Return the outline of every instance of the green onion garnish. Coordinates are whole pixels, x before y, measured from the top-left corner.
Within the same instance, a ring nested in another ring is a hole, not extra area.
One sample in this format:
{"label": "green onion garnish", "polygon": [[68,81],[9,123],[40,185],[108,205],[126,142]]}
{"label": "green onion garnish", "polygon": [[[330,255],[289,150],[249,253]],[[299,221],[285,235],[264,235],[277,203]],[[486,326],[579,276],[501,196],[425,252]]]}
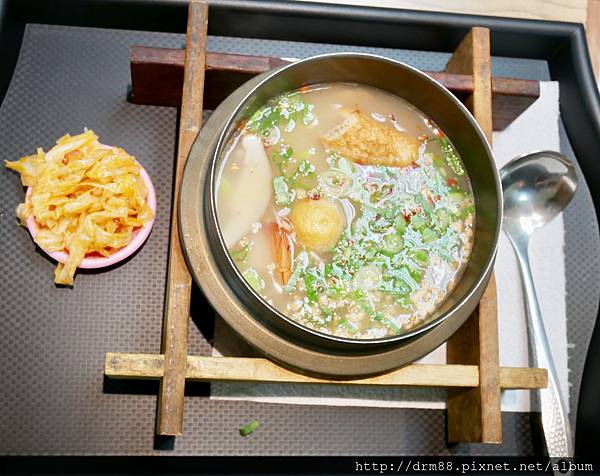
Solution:
{"label": "green onion garnish", "polygon": [[239,428],[239,431],[240,435],[244,437],[247,436],[252,433],[259,428],[260,424],[258,420],[254,420]]}

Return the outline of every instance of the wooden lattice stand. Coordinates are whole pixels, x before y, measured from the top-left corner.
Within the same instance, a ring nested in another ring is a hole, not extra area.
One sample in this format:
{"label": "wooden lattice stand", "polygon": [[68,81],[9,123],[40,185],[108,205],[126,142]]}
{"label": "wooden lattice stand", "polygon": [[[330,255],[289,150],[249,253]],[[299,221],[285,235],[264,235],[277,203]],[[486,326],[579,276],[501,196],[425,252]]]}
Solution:
{"label": "wooden lattice stand", "polygon": [[[341,382],[312,378],[292,372],[262,358],[205,357],[187,355],[191,278],[180,246],[177,215],[177,200],[185,160],[200,129],[203,107],[213,108],[232,91],[252,76],[286,63],[283,59],[206,52],[208,5],[203,1],[191,0],[189,8],[185,50],[131,47],[132,101],[142,104],[181,106],[177,161],[172,215],[162,351],[158,355],[107,353],[105,364],[105,376],[116,378],[159,379],[161,383],[156,430],[159,435],[182,435],[185,380],[224,381],[336,383]],[[477,310],[447,342],[447,365],[414,364],[376,377],[345,381],[349,385],[409,386],[443,387],[448,389],[448,442],[500,443],[502,439],[500,401],[501,389],[537,389],[547,386],[546,369],[499,367],[498,330],[495,280],[493,276]],[[473,27],[463,40],[449,61],[445,72],[428,73],[455,93],[471,110],[491,143],[492,130],[502,130],[539,96],[538,82],[491,77],[489,29]]]}

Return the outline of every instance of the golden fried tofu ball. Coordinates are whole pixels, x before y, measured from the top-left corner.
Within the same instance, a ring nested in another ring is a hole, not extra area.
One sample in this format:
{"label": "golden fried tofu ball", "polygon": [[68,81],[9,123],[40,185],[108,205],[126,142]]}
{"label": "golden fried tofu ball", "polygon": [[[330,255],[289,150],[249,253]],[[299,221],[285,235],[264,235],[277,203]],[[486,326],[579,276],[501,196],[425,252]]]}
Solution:
{"label": "golden fried tofu ball", "polygon": [[307,199],[297,202],[293,208],[291,214],[291,220],[296,232],[297,237],[301,244],[308,248],[318,252],[323,252],[332,250],[338,242],[345,228],[345,217],[343,212],[337,204],[329,200],[321,198],[320,200]]}

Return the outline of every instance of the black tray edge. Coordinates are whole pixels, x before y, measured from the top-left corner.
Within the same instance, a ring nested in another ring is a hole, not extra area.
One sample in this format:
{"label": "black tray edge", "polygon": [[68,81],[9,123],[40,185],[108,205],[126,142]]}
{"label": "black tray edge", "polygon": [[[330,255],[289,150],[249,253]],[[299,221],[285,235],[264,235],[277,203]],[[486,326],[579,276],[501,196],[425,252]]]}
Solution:
{"label": "black tray edge", "polygon": [[[452,52],[469,28],[476,25],[491,28],[491,55],[547,60],[552,79],[560,82],[560,109],[568,136],[591,191],[597,218],[600,210],[600,186],[595,183],[600,174],[600,96],[593,73],[583,25],[572,23],[526,20],[469,15],[282,1],[210,0],[209,34],[218,35],[329,43],[340,43],[447,52]],[[187,0],[35,0],[0,0],[0,101],[4,98],[16,64],[26,23],[41,23],[93,27],[158,31],[184,33],[186,24]],[[600,352],[588,352],[580,393],[577,420],[576,455],[592,455],[600,445],[600,386],[593,384],[594,375],[600,375]],[[600,327],[597,320],[590,345],[590,349],[600,349]],[[371,28],[359,28],[366,22]]]}

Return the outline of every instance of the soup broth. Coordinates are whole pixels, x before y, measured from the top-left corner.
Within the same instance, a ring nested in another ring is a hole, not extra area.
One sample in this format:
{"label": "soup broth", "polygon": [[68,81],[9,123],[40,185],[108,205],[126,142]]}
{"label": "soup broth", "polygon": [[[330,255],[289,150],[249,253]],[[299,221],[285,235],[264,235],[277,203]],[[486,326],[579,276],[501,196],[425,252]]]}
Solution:
{"label": "soup broth", "polygon": [[267,102],[245,123],[227,151],[217,175],[217,214],[222,235],[231,257],[249,285],[272,306],[295,321],[323,333],[350,338],[372,339],[403,333],[426,319],[452,291],[468,260],[472,244],[475,215],[474,201],[469,180],[459,155],[442,130],[412,105],[389,93],[362,85],[331,83],[296,90]]}

